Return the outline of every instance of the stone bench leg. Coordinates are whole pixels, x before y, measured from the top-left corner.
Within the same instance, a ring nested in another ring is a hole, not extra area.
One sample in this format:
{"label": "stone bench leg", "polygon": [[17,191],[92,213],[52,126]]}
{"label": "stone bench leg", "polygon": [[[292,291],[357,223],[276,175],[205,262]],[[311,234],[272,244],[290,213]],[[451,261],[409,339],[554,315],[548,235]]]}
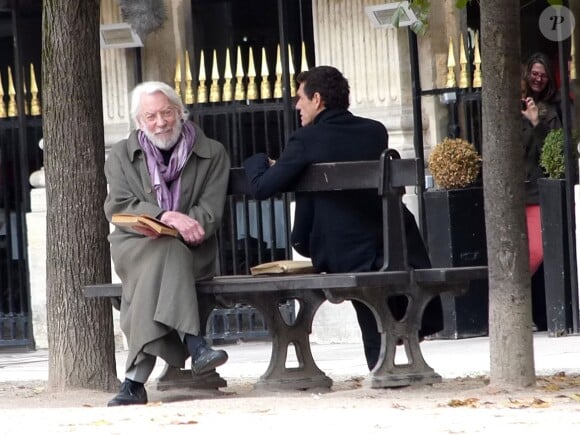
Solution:
{"label": "stone bench leg", "polygon": [[[342,299],[356,299],[366,304],[374,314],[377,321],[378,329],[381,335],[381,350],[377,364],[370,374],[371,388],[378,388],[408,386],[414,384],[431,384],[441,382],[441,377],[424,360],[419,343],[418,333],[421,323],[423,312],[431,296],[417,287],[412,289],[380,288],[370,288],[360,289],[348,292],[338,292],[328,299],[338,302]],[[395,319],[388,305],[388,299],[386,295],[392,296],[399,295],[409,296],[410,298],[406,313],[399,321]],[[408,361],[403,364],[395,364],[395,358],[398,343],[402,343]]]}
{"label": "stone bench leg", "polygon": [[[272,352],[269,366],[266,371],[255,385],[256,389],[273,390],[299,390],[315,388],[329,388],[332,384],[332,380],[322,371],[318,367],[314,361],[311,351],[309,336],[312,330],[312,324],[314,316],[318,308],[326,300],[322,293],[313,292],[296,296],[300,304],[300,309],[293,324],[289,325],[285,322],[279,309],[279,302],[294,297],[283,298],[279,296],[266,293],[257,296],[253,295],[248,296],[248,303],[261,311],[270,331],[272,338]],[[292,343],[295,347],[298,363],[297,367],[286,367],[288,346]]]}
{"label": "stone bench leg", "polygon": [[[406,313],[399,321],[395,319],[386,302],[375,305],[379,309],[377,313],[379,317],[379,331],[382,337],[383,347],[378,363],[371,373],[371,387],[377,388],[403,386],[417,384],[431,384],[441,382],[442,378],[425,361],[420,346],[418,332],[420,328],[424,311],[431,297],[417,286],[412,287],[403,293],[409,296],[409,302]],[[396,364],[395,359],[397,344],[401,342],[407,359],[406,363]]]}

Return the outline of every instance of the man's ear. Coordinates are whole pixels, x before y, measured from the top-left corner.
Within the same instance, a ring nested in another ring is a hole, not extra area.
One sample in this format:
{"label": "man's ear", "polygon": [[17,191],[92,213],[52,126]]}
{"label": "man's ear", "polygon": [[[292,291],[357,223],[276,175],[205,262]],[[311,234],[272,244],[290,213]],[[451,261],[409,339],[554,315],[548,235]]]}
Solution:
{"label": "man's ear", "polygon": [[321,109],[325,107],[324,101],[323,100],[319,92],[315,92],[312,99],[314,102],[317,108],[317,109]]}

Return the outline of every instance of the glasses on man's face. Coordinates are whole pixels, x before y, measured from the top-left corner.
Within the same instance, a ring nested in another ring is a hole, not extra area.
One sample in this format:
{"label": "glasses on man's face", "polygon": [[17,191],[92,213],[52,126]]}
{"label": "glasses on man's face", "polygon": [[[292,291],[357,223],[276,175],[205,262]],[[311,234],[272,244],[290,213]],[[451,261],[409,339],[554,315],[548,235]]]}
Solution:
{"label": "glasses on man's face", "polygon": [[148,123],[152,123],[156,122],[159,116],[161,116],[162,120],[167,121],[173,120],[174,119],[176,114],[176,110],[173,108],[167,108],[155,113],[145,113],[143,117],[146,122]]}
{"label": "glasses on man's face", "polygon": [[548,80],[548,76],[547,74],[536,71],[532,71],[531,70],[530,75],[533,79],[536,79],[544,81]]}

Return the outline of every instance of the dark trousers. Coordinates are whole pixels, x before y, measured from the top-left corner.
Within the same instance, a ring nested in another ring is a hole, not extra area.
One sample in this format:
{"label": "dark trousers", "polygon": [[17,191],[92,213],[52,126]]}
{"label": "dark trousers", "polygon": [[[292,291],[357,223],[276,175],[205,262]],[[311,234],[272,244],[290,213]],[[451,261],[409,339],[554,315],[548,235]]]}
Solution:
{"label": "dark trousers", "polygon": [[378,331],[376,320],[371,310],[363,303],[356,300],[351,300],[356,313],[358,322],[361,330],[364,352],[369,370],[373,369],[377,363],[380,351],[381,341],[381,336]]}
{"label": "dark trousers", "polygon": [[[364,303],[354,300],[352,301],[361,331],[365,356],[370,371],[375,367],[380,353],[381,339],[374,314]],[[424,243],[414,217],[405,206],[403,209],[406,235],[408,263],[411,268],[419,269],[431,267],[431,263]],[[442,307],[440,297],[436,296],[426,306],[419,334],[419,339],[435,333],[443,329],[443,322]],[[395,319],[402,319],[407,311],[407,299],[403,297],[393,297],[388,300],[389,308]],[[381,267],[383,258],[376,258],[375,271]]]}

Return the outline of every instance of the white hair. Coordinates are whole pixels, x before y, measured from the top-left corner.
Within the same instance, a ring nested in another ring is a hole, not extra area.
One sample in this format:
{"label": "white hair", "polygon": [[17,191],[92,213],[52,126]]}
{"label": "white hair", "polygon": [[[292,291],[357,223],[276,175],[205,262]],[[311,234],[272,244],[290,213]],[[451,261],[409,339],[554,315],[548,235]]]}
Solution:
{"label": "white hair", "polygon": [[131,98],[130,115],[136,126],[139,125],[138,118],[140,110],[141,98],[144,94],[152,94],[159,92],[163,93],[169,100],[171,104],[179,110],[181,119],[187,120],[188,116],[188,112],[179,96],[171,86],[163,82],[157,81],[149,81],[141,83],[134,88],[131,94]]}

